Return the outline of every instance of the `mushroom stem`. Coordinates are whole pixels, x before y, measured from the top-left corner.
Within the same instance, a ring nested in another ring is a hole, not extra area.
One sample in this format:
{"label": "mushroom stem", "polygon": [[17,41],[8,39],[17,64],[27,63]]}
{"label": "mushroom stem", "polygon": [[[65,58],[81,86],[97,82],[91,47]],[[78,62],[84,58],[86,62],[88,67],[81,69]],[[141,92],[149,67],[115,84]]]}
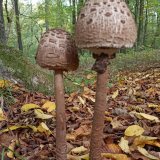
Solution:
{"label": "mushroom stem", "polygon": [[57,70],[55,72],[55,89],[56,107],[56,160],[66,160],[67,158],[66,149],[67,151],[66,142],[66,124],[65,107],[64,91],[63,76],[63,71]]}
{"label": "mushroom stem", "polygon": [[[102,159],[101,154],[102,150],[103,138],[104,120],[105,116],[106,104],[106,97],[107,93],[106,86],[106,82],[108,78],[108,72],[107,68],[108,62],[108,58],[101,55],[101,56],[97,58],[96,62],[93,67],[93,69],[97,71],[97,75],[96,94],[96,100],[94,109],[94,113],[92,125],[91,141],[90,154],[90,159],[93,160],[100,160]],[[97,65],[98,63],[98,67]],[[103,69],[103,73],[102,71]]]}

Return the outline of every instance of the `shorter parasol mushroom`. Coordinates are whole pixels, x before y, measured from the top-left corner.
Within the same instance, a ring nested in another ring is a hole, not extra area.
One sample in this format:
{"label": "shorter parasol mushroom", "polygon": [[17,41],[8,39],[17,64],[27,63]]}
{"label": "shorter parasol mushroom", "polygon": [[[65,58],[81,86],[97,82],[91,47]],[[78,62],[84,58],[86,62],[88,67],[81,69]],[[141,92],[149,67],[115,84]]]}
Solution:
{"label": "shorter parasol mushroom", "polygon": [[67,159],[66,150],[67,149],[66,144],[66,128],[65,107],[64,92],[63,75],[63,71],[72,71],[77,69],[79,64],[78,56],[76,47],[74,42],[71,38],[70,34],[63,30],[59,29],[52,29],[46,32],[45,32],[41,38],[37,51],[36,57],[36,61],[41,67],[46,68],[50,70],[55,70],[55,74],[54,78],[55,82],[55,86],[56,108],[56,160],[65,160]]}
{"label": "shorter parasol mushroom", "polygon": [[107,67],[109,63],[109,59],[114,58],[117,50],[124,47],[128,48],[132,47],[136,39],[137,35],[137,31],[135,23],[132,15],[129,9],[124,0],[88,0],[85,4],[81,11],[77,21],[76,28],[76,43],[79,48],[87,49],[93,52],[93,56],[96,60],[95,64],[94,64],[93,68],[97,73],[96,97],[96,101],[94,111],[91,139],[90,156],[90,160],[100,160],[101,158],[103,134],[104,123],[104,119],[106,107],[106,83],[108,76]]}

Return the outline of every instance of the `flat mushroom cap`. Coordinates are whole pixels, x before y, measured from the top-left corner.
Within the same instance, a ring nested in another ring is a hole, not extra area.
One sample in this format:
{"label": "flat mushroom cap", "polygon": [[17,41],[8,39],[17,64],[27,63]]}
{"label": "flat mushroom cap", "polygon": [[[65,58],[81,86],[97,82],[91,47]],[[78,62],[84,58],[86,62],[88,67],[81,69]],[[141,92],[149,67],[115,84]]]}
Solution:
{"label": "flat mushroom cap", "polygon": [[128,48],[132,47],[137,37],[137,30],[135,22],[131,13],[127,5],[124,1],[125,0],[87,0],[87,1],[81,11],[76,25],[76,30],[75,35],[76,43],[78,47],[95,51],[96,49],[99,50],[103,51],[107,48],[114,49],[112,48],[116,48],[118,49],[124,47]]}
{"label": "flat mushroom cap", "polygon": [[63,30],[59,29],[51,29],[43,34],[40,40],[40,42],[37,51],[36,57],[36,61],[41,67],[50,69],[51,70],[57,70],[72,71],[77,69],[79,64],[77,48],[76,49],[75,43],[72,39],[69,33]]}

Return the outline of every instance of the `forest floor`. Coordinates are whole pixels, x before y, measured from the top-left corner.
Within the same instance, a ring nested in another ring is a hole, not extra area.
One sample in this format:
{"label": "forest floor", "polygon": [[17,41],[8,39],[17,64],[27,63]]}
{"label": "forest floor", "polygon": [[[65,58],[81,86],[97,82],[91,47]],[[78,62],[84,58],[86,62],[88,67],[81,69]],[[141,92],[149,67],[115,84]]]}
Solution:
{"label": "forest floor", "polygon": [[[109,88],[106,88],[107,98],[105,117],[104,137],[103,154],[104,159],[127,160],[159,160],[160,158],[160,68],[155,68],[142,72],[124,72],[118,73],[118,78],[116,84]],[[46,96],[41,93],[35,92],[30,92],[21,85],[12,83],[8,81],[2,80],[0,82],[0,100],[1,104],[0,113],[0,153],[1,160],[7,160],[11,159],[22,160],[33,160],[37,159],[42,160],[55,160],[55,111],[56,107],[54,97]],[[65,95],[66,104],[67,128],[67,149],[68,159],[73,160],[88,160],[90,133],[93,114],[93,108],[95,100],[95,74],[87,74],[86,79],[93,80],[94,83],[86,85],[82,84],[82,90]]]}

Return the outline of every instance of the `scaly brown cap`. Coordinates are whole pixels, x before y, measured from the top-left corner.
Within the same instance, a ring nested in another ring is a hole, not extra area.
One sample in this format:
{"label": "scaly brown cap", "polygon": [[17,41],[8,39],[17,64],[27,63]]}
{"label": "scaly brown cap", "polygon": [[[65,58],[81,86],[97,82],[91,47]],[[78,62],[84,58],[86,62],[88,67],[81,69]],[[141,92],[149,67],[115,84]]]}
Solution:
{"label": "scaly brown cap", "polygon": [[71,38],[70,34],[67,32],[63,30],[59,29],[52,29],[44,33],[40,40],[40,42],[37,51],[36,57],[36,61],[41,67],[50,69],[51,70],[60,70],[69,71],[76,70],[78,67],[79,63],[77,49],[75,45],[75,43]]}
{"label": "scaly brown cap", "polygon": [[75,37],[77,46],[80,48],[88,49],[92,51],[97,54],[100,52],[105,52],[106,48],[109,49],[109,52],[113,52],[117,49],[124,47],[128,48],[132,47],[137,37],[137,30],[135,22],[131,13],[127,5],[124,1],[125,0],[88,0],[85,4],[80,13],[76,26],[76,30]]}

